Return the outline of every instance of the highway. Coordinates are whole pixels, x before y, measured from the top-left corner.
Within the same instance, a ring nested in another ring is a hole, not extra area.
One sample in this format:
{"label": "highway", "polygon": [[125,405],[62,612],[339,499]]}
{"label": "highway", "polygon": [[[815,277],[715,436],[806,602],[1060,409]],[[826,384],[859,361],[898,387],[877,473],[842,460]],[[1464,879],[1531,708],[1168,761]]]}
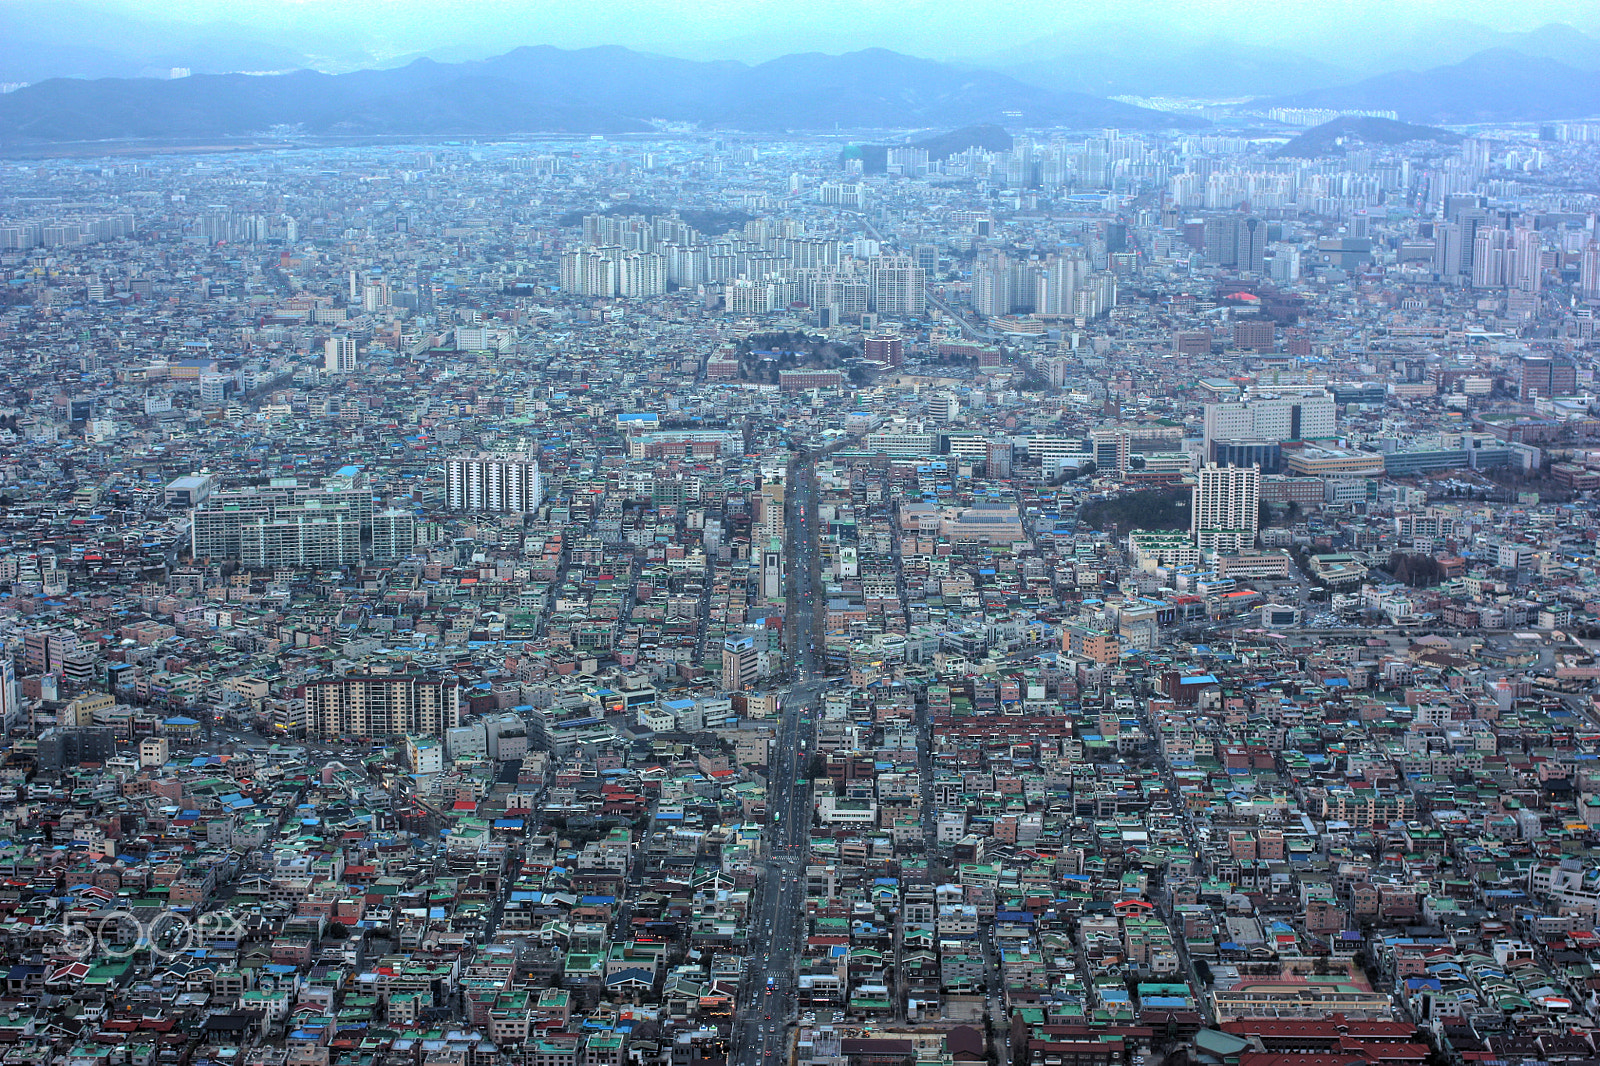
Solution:
{"label": "highway", "polygon": [[794,1023],[798,1017],[796,970],[801,952],[811,805],[808,766],[813,753],[819,698],[826,683],[820,676],[818,656],[826,613],[819,575],[814,458],[804,450],[789,464],[786,488],[786,567],[785,654],[793,682],[783,695],[777,731],[769,759],[768,802],[770,847],[750,918],[749,956],[734,1015],[732,1060],[742,1066],[774,1066],[788,1062]]}

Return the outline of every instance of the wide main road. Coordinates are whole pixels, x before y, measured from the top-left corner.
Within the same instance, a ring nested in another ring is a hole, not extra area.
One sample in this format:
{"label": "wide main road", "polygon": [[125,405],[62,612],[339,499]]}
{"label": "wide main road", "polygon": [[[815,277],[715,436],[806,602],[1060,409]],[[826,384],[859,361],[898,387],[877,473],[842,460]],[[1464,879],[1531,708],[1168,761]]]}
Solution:
{"label": "wide main road", "polygon": [[773,748],[768,760],[769,853],[765,873],[759,884],[750,922],[750,956],[734,1019],[734,1061],[741,1066],[783,1066],[788,1060],[792,1025],[797,1018],[796,967],[800,956],[811,809],[809,762],[813,753],[818,700],[825,683],[820,676],[818,655],[825,617],[819,570],[814,456],[804,451],[789,465],[786,489],[786,565],[785,656],[793,681],[784,694]]}

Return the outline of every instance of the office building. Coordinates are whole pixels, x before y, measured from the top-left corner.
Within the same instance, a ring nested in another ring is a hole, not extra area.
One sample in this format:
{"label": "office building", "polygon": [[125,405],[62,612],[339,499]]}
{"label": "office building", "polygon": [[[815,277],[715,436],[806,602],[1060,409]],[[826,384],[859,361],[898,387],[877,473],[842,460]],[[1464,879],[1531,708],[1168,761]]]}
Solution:
{"label": "office building", "polygon": [[1198,548],[1204,552],[1236,553],[1253,547],[1259,526],[1261,474],[1259,468],[1225,467],[1208,464],[1197,471],[1191,507],[1191,533]]}
{"label": "office building", "polygon": [[1202,253],[1206,264],[1234,268],[1242,272],[1262,273],[1268,238],[1268,224],[1263,220],[1254,216],[1222,215],[1207,218],[1203,224]]}
{"label": "office building", "polygon": [[310,737],[335,738],[343,736],[376,737],[397,734],[417,734],[442,738],[445,731],[460,724],[460,687],[456,679],[431,678],[413,674],[388,674],[376,672],[312,681],[305,686],[306,726]]}
{"label": "office building", "polygon": [[1259,467],[1263,475],[1278,474],[1283,470],[1282,444],[1274,441],[1252,441],[1214,440],[1209,443],[1206,460],[1221,466]]}
{"label": "office building", "polygon": [[529,452],[517,453],[485,453],[474,456],[457,456],[446,460],[446,502],[451,510],[478,513],[525,513],[537,510],[543,500],[543,480],[538,463]]}
{"label": "office building", "polygon": [[1265,221],[1254,216],[1238,220],[1237,227],[1235,265],[1242,272],[1262,273],[1263,268],[1268,229]]}
{"label": "office building", "polygon": [[877,362],[892,367],[900,366],[904,360],[904,347],[902,337],[896,333],[874,333],[866,336],[864,340],[864,356],[867,360]]}
{"label": "office building", "polygon": [[1538,397],[1549,398],[1574,395],[1577,391],[1577,369],[1575,364],[1567,357],[1523,356],[1520,362],[1520,398],[1526,401]]}
{"label": "office building", "polygon": [[1252,399],[1234,403],[1218,403],[1205,405],[1204,438],[1207,449],[1214,440],[1275,442],[1332,438],[1336,435],[1336,405],[1330,397],[1321,395],[1270,399]]}
{"label": "office building", "polygon": [[1237,263],[1238,219],[1232,216],[1214,216],[1205,219],[1203,231],[1203,258],[1208,265],[1233,266]]}
{"label": "office building", "polygon": [[1131,434],[1127,430],[1115,428],[1097,428],[1090,432],[1090,448],[1098,475],[1121,479],[1126,476],[1131,455]]}
{"label": "office building", "polygon": [[1262,352],[1272,352],[1275,346],[1275,332],[1274,323],[1269,319],[1255,319],[1236,322],[1233,328],[1233,344],[1235,348],[1247,349]]}
{"label": "office building", "polygon": [[753,687],[758,677],[759,656],[752,636],[725,639],[722,651],[722,687],[729,691],[745,691]]}

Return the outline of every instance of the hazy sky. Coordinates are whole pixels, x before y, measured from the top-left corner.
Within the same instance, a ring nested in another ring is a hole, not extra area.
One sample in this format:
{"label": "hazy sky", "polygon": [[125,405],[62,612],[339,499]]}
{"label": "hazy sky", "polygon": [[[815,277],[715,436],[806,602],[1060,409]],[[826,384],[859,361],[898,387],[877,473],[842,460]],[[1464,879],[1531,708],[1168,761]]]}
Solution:
{"label": "hazy sky", "polygon": [[[1468,20],[1499,31],[1524,31],[1551,22],[1565,22],[1591,33],[1600,31],[1600,4],[1593,0],[1067,0],[584,0],[94,0],[78,0],[85,5],[115,9],[149,19],[231,23],[308,53],[348,51],[385,59],[434,50],[494,54],[520,44],[544,43],[565,47],[613,44],[699,58],[725,57],[759,60],[796,50],[847,51],[876,45],[936,58],[979,57],[1001,52],[1041,37],[1101,33],[1111,27],[1129,34],[1246,40],[1320,56],[1381,49],[1386,52],[1447,20]],[[0,5],[38,5],[52,0],[0,0]]]}

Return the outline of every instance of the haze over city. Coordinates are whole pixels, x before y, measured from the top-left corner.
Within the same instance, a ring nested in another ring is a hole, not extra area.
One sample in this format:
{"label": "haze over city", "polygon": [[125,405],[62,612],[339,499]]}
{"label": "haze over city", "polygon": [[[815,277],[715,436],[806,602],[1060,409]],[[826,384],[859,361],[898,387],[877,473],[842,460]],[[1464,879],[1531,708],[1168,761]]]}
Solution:
{"label": "haze over city", "polygon": [[1590,35],[1600,28],[1600,12],[1585,0],[1533,0],[1521,4],[1486,0],[1428,0],[1404,5],[1357,0],[1302,4],[1215,0],[1200,3],[1001,0],[975,8],[929,0],[869,0],[865,2],[734,0],[690,5],[667,0],[602,0],[582,5],[531,0],[122,0],[0,0],[0,25],[14,41],[48,37],[66,52],[98,53],[109,66],[62,69],[87,76],[121,72],[110,67],[111,58],[178,40],[222,44],[247,58],[253,49],[266,70],[291,57],[330,73],[424,56],[450,60],[481,59],[524,44],[577,48],[614,45],[686,58],[759,62],[797,51],[845,52],[880,47],[936,59],[982,64],[1146,47],[1176,51],[1221,43],[1301,56],[1353,73],[1366,74],[1466,57],[1463,49],[1489,47],[1499,39],[1558,23]]}
{"label": "haze over city", "polygon": [[1,1066],[1600,1066],[1600,10],[1591,2],[1324,3],[516,2],[446,0],[0,0],[0,986]]}

